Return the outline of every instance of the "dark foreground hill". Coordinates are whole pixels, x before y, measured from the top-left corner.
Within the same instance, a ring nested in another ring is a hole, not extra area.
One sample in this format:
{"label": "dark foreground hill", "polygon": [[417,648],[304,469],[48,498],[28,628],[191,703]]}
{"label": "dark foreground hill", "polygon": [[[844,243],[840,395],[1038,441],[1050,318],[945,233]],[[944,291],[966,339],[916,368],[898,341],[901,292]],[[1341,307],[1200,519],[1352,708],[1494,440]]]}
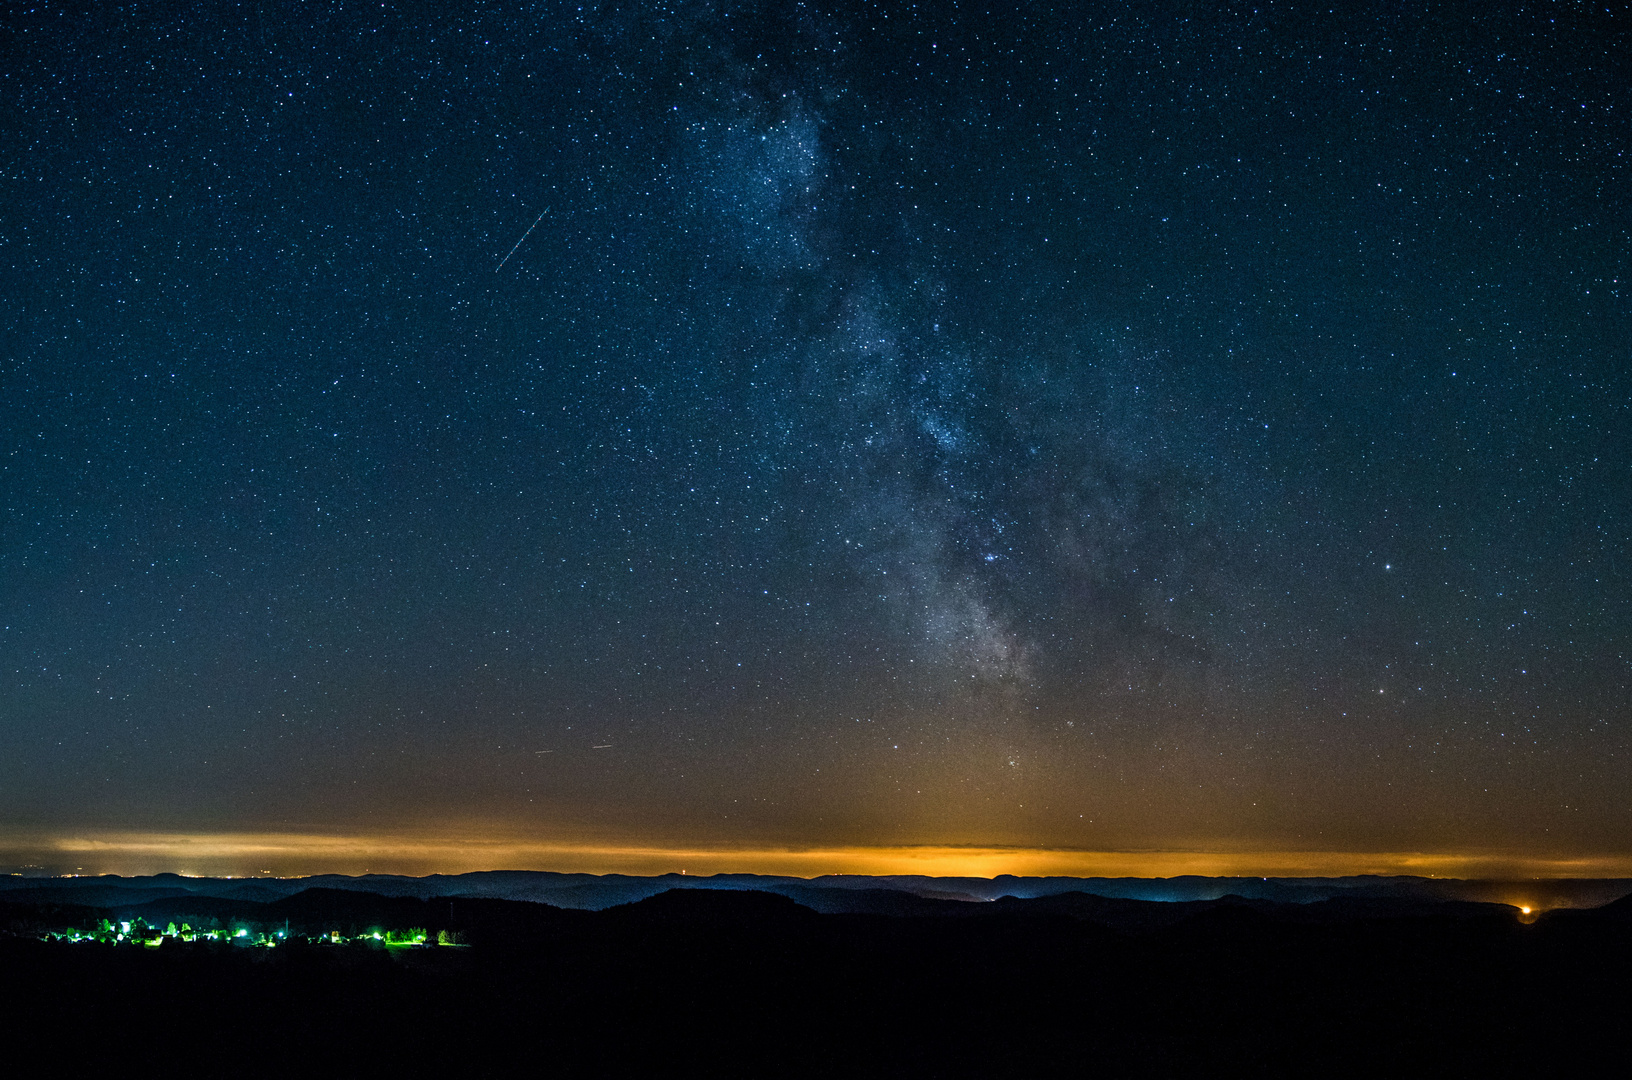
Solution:
{"label": "dark foreground hill", "polygon": [[595,913],[494,898],[427,899],[314,889],[269,903],[237,900],[236,915],[295,927],[412,925],[456,932],[470,947],[397,949],[299,944],[266,950],[174,942],[155,948],[37,941],[28,928],[93,909],[9,904],[0,915],[18,933],[0,940],[0,998],[13,1052],[44,1050],[66,1075],[94,1068],[124,1075],[288,1072],[311,1075],[682,1074],[789,1076],[1557,1075],[1596,1054],[1622,1060],[1632,1000],[1632,902],[1550,914],[1527,926],[1501,905],[1338,901],[1300,906],[1236,898],[1160,905],[1077,894],[914,912],[911,898],[863,897],[865,905],[906,914],[823,913],[771,892],[676,891]]}

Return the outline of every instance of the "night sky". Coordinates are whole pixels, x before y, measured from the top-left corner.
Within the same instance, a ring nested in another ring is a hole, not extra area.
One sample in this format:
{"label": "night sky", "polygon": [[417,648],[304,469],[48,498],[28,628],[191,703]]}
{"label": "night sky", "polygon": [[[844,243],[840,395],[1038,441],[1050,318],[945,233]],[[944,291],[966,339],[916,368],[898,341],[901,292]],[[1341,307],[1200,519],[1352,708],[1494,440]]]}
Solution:
{"label": "night sky", "polygon": [[46,839],[99,834],[481,835],[611,846],[774,849],[963,845],[1095,851],[1484,852],[1553,860],[1632,857],[1632,196],[1632,33],[1601,4],[1256,5],[464,4],[11,4],[0,36],[0,833]]}

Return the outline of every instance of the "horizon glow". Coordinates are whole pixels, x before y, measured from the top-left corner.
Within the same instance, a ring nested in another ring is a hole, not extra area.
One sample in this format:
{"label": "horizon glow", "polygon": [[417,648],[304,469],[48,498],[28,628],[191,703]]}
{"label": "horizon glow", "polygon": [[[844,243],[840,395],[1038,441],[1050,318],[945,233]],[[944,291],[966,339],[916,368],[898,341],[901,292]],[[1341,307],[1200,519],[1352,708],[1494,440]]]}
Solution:
{"label": "horizon glow", "polygon": [[960,877],[1040,876],[1160,878],[1192,875],[1214,877],[1331,877],[1393,875],[1473,879],[1542,879],[1632,877],[1632,856],[1603,855],[1562,858],[1495,852],[1202,851],[1162,850],[1117,852],[950,845],[932,846],[779,848],[667,847],[578,842],[545,842],[477,835],[326,835],[303,833],[86,833],[54,837],[14,837],[0,844],[0,863],[59,874],[136,876],[165,872],[208,877],[301,877],[322,874],[455,874],[486,870],[532,870],[600,874],[755,874],[812,878],[825,875]]}

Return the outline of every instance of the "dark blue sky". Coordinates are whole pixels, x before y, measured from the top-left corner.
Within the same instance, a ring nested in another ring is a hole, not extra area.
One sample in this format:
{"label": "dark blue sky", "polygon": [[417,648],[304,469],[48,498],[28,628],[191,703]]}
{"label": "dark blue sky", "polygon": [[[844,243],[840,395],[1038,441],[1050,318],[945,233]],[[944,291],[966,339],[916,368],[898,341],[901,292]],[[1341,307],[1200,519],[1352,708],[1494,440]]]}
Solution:
{"label": "dark blue sky", "polygon": [[1277,5],[889,6],[824,4],[138,4],[16,7],[0,18],[0,378],[5,456],[0,462],[0,824],[15,828],[380,828],[459,821],[677,843],[1001,843],[1098,849],[1186,845],[1623,854],[1632,821],[1629,673],[1629,75],[1627,22],[1598,6],[1481,4],[1320,12]]}

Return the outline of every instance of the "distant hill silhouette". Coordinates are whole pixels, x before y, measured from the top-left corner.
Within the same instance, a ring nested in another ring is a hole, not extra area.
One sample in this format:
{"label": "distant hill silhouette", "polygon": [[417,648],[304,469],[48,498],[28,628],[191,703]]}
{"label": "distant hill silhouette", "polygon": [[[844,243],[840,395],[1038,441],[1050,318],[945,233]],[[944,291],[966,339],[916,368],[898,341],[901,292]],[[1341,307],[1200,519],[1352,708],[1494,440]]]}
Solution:
{"label": "distant hill silhouette", "polygon": [[[595,912],[488,895],[420,896],[426,886],[387,881],[390,893],[307,886],[268,902],[126,882],[114,895],[161,893],[137,906],[13,902],[0,892],[0,1003],[11,1029],[54,1049],[64,1071],[219,1072],[224,1061],[267,1072],[488,1074],[511,1070],[518,1058],[543,1068],[615,1075],[698,1071],[727,1076],[1165,1076],[1199,1074],[1554,1075],[1591,1055],[1613,1060],[1632,1007],[1632,900],[1546,914],[1527,926],[1508,905],[1354,892],[1305,904],[1230,895],[1165,903],[1060,890],[972,903],[883,888],[776,882],[777,888],[723,888],[713,879],[703,888],[669,889]],[[187,916],[291,931],[290,945],[267,949],[200,941],[154,948],[40,942],[48,924],[122,915],[158,924]],[[415,928],[465,943],[467,949],[302,945],[300,935]],[[536,887],[536,881],[485,879],[493,892]],[[109,882],[56,892],[106,896]]]}
{"label": "distant hill silhouette", "polygon": [[530,871],[493,871],[417,878],[394,875],[322,875],[304,878],[211,879],[162,874],[147,877],[37,878],[0,876],[0,899],[127,906],[168,897],[190,895],[268,903],[312,887],[424,899],[445,895],[545,902],[555,907],[594,910],[630,903],[676,888],[766,891],[785,895],[822,912],[925,914],[937,911],[934,902],[985,903],[1008,897],[1026,901],[1076,893],[1114,899],[1179,903],[1217,900],[1227,896],[1283,903],[1311,904],[1329,900],[1511,903],[1518,896],[1540,909],[1596,907],[1632,894],[1632,879],[1602,879],[1514,882],[1392,877],[1306,878],[1215,878],[1129,879],[1001,876],[992,879],[833,875],[811,879],[745,874],[700,877],[676,874],[653,876],[570,874]]}

